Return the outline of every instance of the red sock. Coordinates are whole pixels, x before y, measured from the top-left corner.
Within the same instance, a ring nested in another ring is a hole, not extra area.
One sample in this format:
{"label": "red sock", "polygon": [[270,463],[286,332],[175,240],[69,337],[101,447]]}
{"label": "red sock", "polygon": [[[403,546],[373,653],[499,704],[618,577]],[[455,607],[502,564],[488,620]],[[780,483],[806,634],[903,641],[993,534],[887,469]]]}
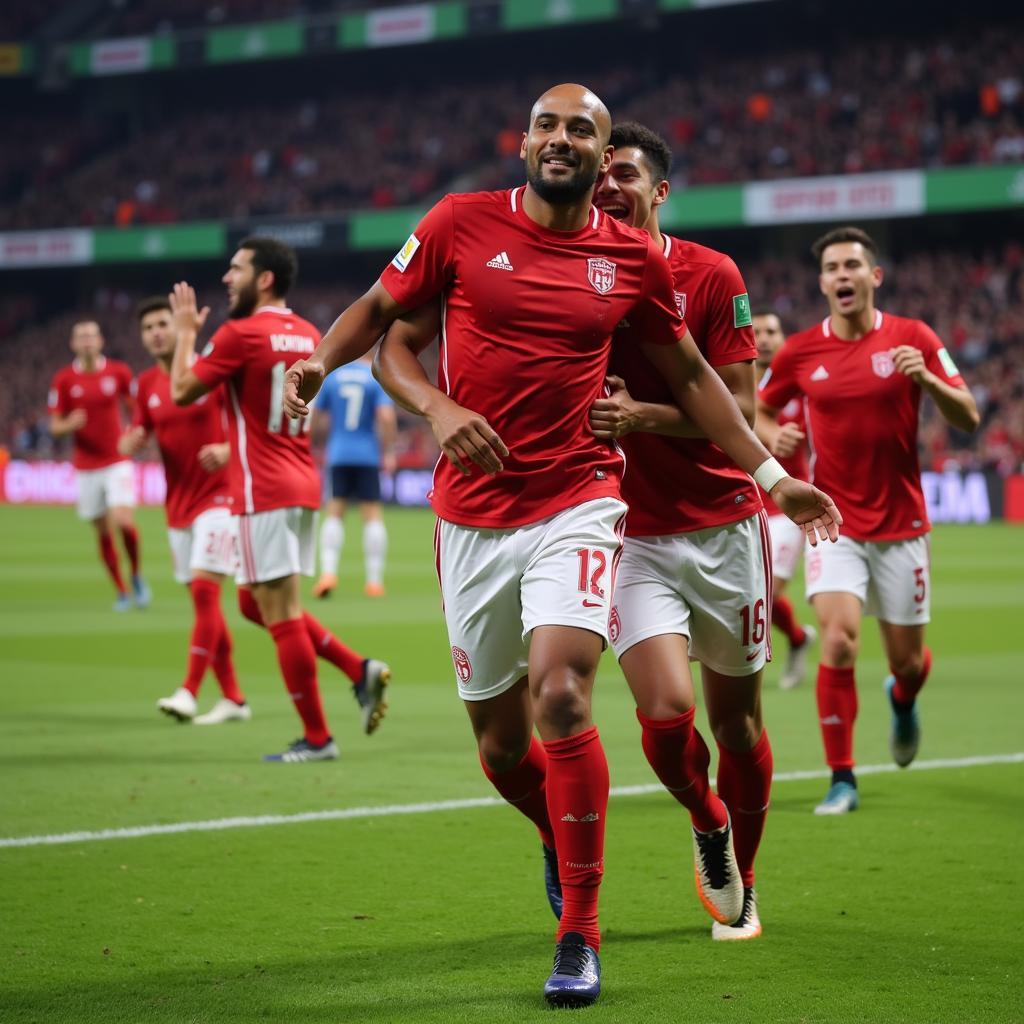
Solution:
{"label": "red sock", "polygon": [[532,735],[529,749],[519,764],[509,771],[497,773],[486,764],[481,756],[480,762],[485,775],[502,797],[534,823],[545,846],[555,849],[555,842],[547,807],[546,786],[547,758],[544,747],[536,737]]}
{"label": "red sock", "polygon": [[140,561],[140,546],[138,530],[135,526],[121,526],[122,539],[131,564],[131,571],[133,576],[139,575]]}
{"label": "red sock", "polygon": [[305,727],[305,738],[311,745],[322,746],[330,737],[322,707],[317,683],[316,656],[303,619],[292,619],[273,624],[269,628],[277,649],[278,659],[287,690]]}
{"label": "red sock", "polygon": [[557,934],[559,940],[570,932],[579,932],[593,949],[599,950],[598,899],[604,864],[605,821],[609,794],[609,776],[607,762],[596,727],[592,727],[583,732],[543,744],[548,760],[546,788],[549,818],[553,828],[563,894],[563,911]]}
{"label": "red sock", "polygon": [[915,678],[893,674],[896,680],[892,692],[893,699],[898,703],[908,705],[913,703],[928,677],[932,663],[932,657],[930,649],[925,647],[923,653],[923,660],[922,669],[919,677]]}
{"label": "red sock", "polygon": [[246,588],[239,588],[237,592],[239,609],[245,618],[259,626],[264,627],[264,622],[257,603],[251,591]]}
{"label": "red sock", "polygon": [[328,661],[345,674],[354,684],[358,684],[362,679],[364,663],[366,659],[349,648],[309,613],[304,613],[305,624],[317,655]]}
{"label": "red sock", "polygon": [[218,644],[223,623],[220,607],[220,584],[214,581],[200,578],[192,580],[189,587],[194,608],[194,621],[190,641],[187,674],[183,687],[195,696],[198,692],[204,675]]}
{"label": "red sock", "polygon": [[99,539],[101,558],[106,566],[118,592],[124,595],[127,591],[119,567],[118,558],[113,539],[110,533],[101,533]]}
{"label": "red sock", "polygon": [[659,779],[673,797],[683,806],[689,810],[693,826],[701,832],[710,832],[725,826],[727,822],[726,808],[721,799],[711,791],[708,776],[710,755],[705,742],[694,726],[695,707],[671,719],[651,719],[637,711],[637,717],[642,727],[642,746],[648,761]]}
{"label": "red sock", "polygon": [[772,751],[766,731],[762,731],[761,737],[751,750],[739,753],[731,751],[718,744],[719,760],[717,779],[718,793],[730,810],[735,853],[743,884],[746,888],[754,885],[754,861],[763,834],[769,802],[773,767]]}
{"label": "red sock", "polygon": [[827,764],[833,769],[851,769],[854,764],[852,751],[853,743],[853,729],[857,714],[858,701],[853,668],[837,668],[820,664],[818,671],[816,690],[819,718]]}
{"label": "red sock", "polygon": [[782,632],[793,647],[801,647],[806,640],[806,633],[803,627],[797,622],[792,604],[784,595],[774,595],[772,606],[772,624]]}
{"label": "red sock", "polygon": [[221,629],[216,649],[211,659],[211,666],[218,681],[223,697],[239,704],[245,703],[245,699],[239,687],[233,663],[232,652],[232,642],[230,632],[220,610],[220,606],[218,601],[217,611],[220,615]]}

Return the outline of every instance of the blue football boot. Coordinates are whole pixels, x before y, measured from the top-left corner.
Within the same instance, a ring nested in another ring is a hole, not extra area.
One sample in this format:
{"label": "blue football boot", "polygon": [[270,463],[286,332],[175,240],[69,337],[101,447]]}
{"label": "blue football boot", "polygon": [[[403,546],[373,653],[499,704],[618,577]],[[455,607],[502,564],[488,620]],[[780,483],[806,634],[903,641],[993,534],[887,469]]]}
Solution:
{"label": "blue football boot", "polygon": [[918,751],[920,740],[920,723],[915,702],[908,708],[897,706],[892,695],[896,680],[891,674],[884,682],[884,688],[888,697],[892,714],[889,746],[894,762],[901,767],[907,767],[914,759]]}
{"label": "blue football boot", "polygon": [[600,962],[597,952],[587,945],[583,935],[570,931],[556,945],[553,968],[544,988],[545,999],[552,1007],[573,1008],[585,1007],[594,1003],[600,994]]}

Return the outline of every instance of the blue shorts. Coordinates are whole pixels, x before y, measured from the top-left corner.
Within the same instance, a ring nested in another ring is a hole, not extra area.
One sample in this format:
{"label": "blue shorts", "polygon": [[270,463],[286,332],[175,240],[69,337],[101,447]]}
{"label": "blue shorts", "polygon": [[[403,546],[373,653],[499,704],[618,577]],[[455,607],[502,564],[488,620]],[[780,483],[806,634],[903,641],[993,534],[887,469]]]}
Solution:
{"label": "blue shorts", "polygon": [[379,502],[381,498],[379,468],[375,466],[357,465],[335,465],[330,467],[332,497],[338,499],[356,500],[362,502]]}

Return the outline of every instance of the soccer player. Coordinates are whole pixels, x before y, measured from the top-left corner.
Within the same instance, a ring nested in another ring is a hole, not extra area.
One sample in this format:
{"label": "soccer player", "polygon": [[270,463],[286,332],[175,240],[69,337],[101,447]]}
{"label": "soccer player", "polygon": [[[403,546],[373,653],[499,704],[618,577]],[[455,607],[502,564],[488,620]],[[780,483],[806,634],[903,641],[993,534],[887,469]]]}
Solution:
{"label": "soccer player", "polygon": [[[603,103],[583,86],[565,84],[550,89],[534,105],[521,147],[528,184],[507,191],[446,196],[433,207],[367,294],[341,315],[310,361],[291,367],[286,404],[303,416],[326,370],[367,350],[391,323],[377,358],[377,376],[400,405],[428,419],[442,451],[431,499],[436,512],[435,553],[458,686],[475,732],[483,770],[500,794],[534,823],[543,840],[551,906],[559,916],[554,966],[544,988],[546,1000],[559,1006],[588,1005],[600,992],[598,893],[602,872],[609,771],[590,709],[594,674],[607,637],[610,599],[626,509],[620,497],[621,453],[589,432],[586,411],[603,386],[612,332],[625,317],[650,356],[675,383],[673,394],[751,470],[776,465],[747,427],[722,384],[696,352],[676,307],[668,264],[647,235],[618,224],[591,205],[595,181],[611,160],[609,115]],[[777,488],[823,536],[835,531],[838,514],[825,495],[787,478]],[[443,305],[439,386],[431,385],[416,354],[437,334],[438,295]]]}
{"label": "soccer player", "polygon": [[875,241],[858,227],[841,227],[824,234],[812,247],[829,313],[820,324],[788,338],[759,385],[766,430],[778,432],[778,413],[794,398],[802,398],[806,411],[814,479],[842,501],[847,530],[838,544],[817,548],[806,556],[806,590],[818,620],[821,642],[816,698],[827,763],[832,771],[831,787],[814,813],[833,816],[857,809],[859,801],[854,771],[853,730],[858,704],[854,673],[863,614],[877,615],[890,673],[884,685],[892,715],[890,746],[895,763],[904,767],[913,761],[921,741],[916,699],[929,674],[932,658],[923,640],[930,607],[929,523],[921,483],[917,449],[918,414],[922,394],[927,392],[950,425],[972,432],[980,422],[975,402],[941,340],[924,322],[882,313],[874,302],[884,277]]}
{"label": "soccer player", "polygon": [[[122,431],[121,406],[130,407],[134,389],[132,372],[126,364],[103,356],[104,339],[98,324],[90,319],[72,325],[70,347],[76,356],[71,365],[56,372],[49,391],[50,431],[55,438],[73,435],[73,459],[78,485],[78,518],[91,522],[96,530],[101,556],[117,592],[115,611],[127,611],[134,604],[142,609],[150,603],[151,593],[141,573],[140,541],[133,511],[136,502],[133,464],[119,454],[117,444]],[[113,527],[119,531],[131,565],[131,593],[123,580],[113,536]]]}
{"label": "soccer player", "polygon": [[194,292],[184,281],[176,286],[171,301],[178,336],[172,364],[171,393],[176,404],[190,405],[221,383],[226,384],[230,412],[228,417],[231,458],[232,505],[239,539],[239,601],[244,615],[268,629],[274,640],[283,678],[304,726],[304,735],[282,753],[267,755],[266,760],[293,763],[336,759],[339,754],[323,713],[317,680],[316,658],[318,651],[340,667],[352,681],[367,734],[374,730],[385,712],[384,694],[391,672],[384,662],[363,658],[341,643],[300,606],[299,575],[312,575],[320,483],[304,424],[283,415],[284,373],[298,357],[314,352],[320,332],[284,305],[298,268],[293,250],[273,238],[251,237],[242,240],[222,280],[228,291],[230,319],[215,332],[203,356],[193,363],[195,342],[209,309],[197,310]]}
{"label": "soccer player", "polygon": [[[817,636],[815,627],[798,623],[792,604],[784,592],[795,572],[804,544],[804,532],[778,509],[770,497],[762,492],[771,540],[772,568],[772,597],[771,624],[783,633],[788,643],[787,658],[779,681],[780,689],[791,689],[802,683],[810,650]],[[795,397],[780,412],[773,442],[767,446],[790,475],[804,480],[809,477],[803,403]],[[753,314],[753,327],[757,349],[756,367],[759,382],[767,371],[775,353],[786,340],[780,318],[773,311]],[[762,442],[771,439],[762,435]]]}
{"label": "soccer player", "polygon": [[[232,639],[221,609],[221,585],[225,576],[234,575],[238,563],[237,542],[231,511],[231,498],[226,469],[230,451],[227,442],[223,390],[218,387],[187,408],[177,407],[170,395],[170,372],[176,340],[169,300],[158,296],[141,301],[137,309],[142,343],[156,363],[138,376],[134,426],[120,438],[119,452],[133,458],[153,435],[164,463],[166,482],[166,513],[175,580],[189,587],[194,613],[185,681],[171,696],[157,700],[158,709],[179,721],[207,725],[251,719],[251,709],[240,690],[232,659]],[[196,718],[198,693],[207,667],[212,667],[223,694],[208,712]]]}
{"label": "soccer player", "polygon": [[[752,939],[761,934],[754,884],[754,860],[764,830],[772,777],[772,751],[761,717],[762,668],[770,657],[770,547],[766,518],[756,484],[673,402],[671,389],[628,335],[616,334],[611,357],[610,395],[595,402],[589,418],[596,437],[622,440],[628,467],[621,489],[629,509],[610,622],[611,642],[635,699],[644,753],[658,778],[691,816],[697,891],[713,919],[713,940]],[[699,349],[718,375],[747,422],[753,424],[756,405],[753,360],[756,354],[747,289],[734,261],[719,251],[663,233],[659,225],[659,209],[668,197],[672,154],[665,140],[643,125],[628,121],[612,128],[613,158],[595,193],[595,204],[608,215],[647,232],[671,265],[676,302]],[[709,749],[696,728],[691,658],[699,661],[710,726],[719,751],[717,795],[708,786]]]}
{"label": "soccer player", "polygon": [[337,586],[338,564],[344,540],[344,517],[348,500],[358,501],[363,522],[363,549],[365,569],[365,595],[372,597],[384,596],[383,573],[387,547],[387,534],[381,507],[380,470],[394,474],[397,425],[394,404],[371,374],[372,357],[369,353],[361,359],[335,370],[325,382],[317,400],[313,423],[315,433],[321,430],[325,420],[328,433],[326,456],[331,494],[320,535],[321,576],[313,590],[314,596],[324,598]]}

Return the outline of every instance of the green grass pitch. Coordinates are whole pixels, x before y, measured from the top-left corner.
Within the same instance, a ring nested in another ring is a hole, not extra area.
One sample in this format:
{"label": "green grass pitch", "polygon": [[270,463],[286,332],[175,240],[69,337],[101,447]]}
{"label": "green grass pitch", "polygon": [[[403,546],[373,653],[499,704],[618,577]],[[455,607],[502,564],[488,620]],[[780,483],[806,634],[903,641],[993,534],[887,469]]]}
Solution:
{"label": "green grass pitch", "polygon": [[[0,849],[0,1022],[478,1022],[546,1020],[541,988],[550,966],[554,926],[542,892],[540,851],[531,826],[505,806],[478,807]],[[489,797],[453,681],[433,571],[430,515],[419,511],[393,511],[386,599],[362,598],[358,521],[350,519],[341,591],[311,609],[351,644],[393,664],[391,711],[377,735],[363,737],[349,687],[328,665],[320,683],[342,759],[325,765],[278,766],[259,760],[299,735],[267,635],[239,619],[231,585],[225,593],[241,680],[255,711],[252,723],[209,728],[177,725],[157,715],[154,702],[180,682],[191,611],[184,592],[171,581],[162,517],[152,510],[140,514],[153,607],[115,616],[89,532],[69,510],[2,507],[0,578],[0,838]],[[710,923],[693,892],[687,820],[664,792],[614,797],[609,808],[607,866],[602,898],[604,995],[587,1014],[593,1020],[824,1024],[1022,1021],[1021,946],[1024,764],[996,763],[862,775],[862,810],[841,819],[817,819],[810,813],[826,782],[790,776],[822,767],[812,682],[782,693],[769,666],[764,704],[779,780],[758,865],[763,938],[726,947],[709,941]],[[1024,750],[1024,532],[998,525],[939,529],[934,533],[933,674],[923,698],[922,761],[1012,754]],[[594,708],[617,788],[651,784],[630,699],[612,658],[605,656]],[[886,765],[888,718],[880,686],[885,671],[874,624],[868,620],[859,667],[858,761]],[[217,695],[209,677],[199,703],[204,710]]]}

